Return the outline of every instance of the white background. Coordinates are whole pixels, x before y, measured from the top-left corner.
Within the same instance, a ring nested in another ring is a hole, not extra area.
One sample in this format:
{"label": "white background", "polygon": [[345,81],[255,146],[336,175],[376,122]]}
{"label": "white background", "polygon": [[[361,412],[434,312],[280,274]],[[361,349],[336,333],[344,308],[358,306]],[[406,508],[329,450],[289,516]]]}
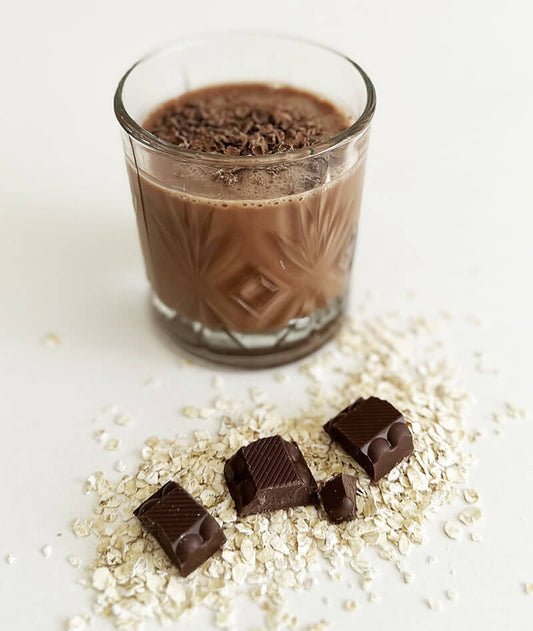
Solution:
{"label": "white background", "polygon": [[[329,608],[314,594],[298,597],[293,605],[304,622],[330,619],[332,629],[353,628],[458,630],[532,629],[533,597],[524,595],[523,582],[533,581],[532,506],[531,496],[533,432],[530,421],[511,421],[499,437],[485,414],[508,400],[528,407],[532,381],[532,124],[533,108],[531,26],[533,17],[528,0],[378,1],[374,0],[186,2],[176,0],[71,2],[57,1],[4,3],[0,25],[0,269],[2,300],[0,311],[0,477],[2,504],[0,528],[0,626],[11,631],[50,631],[63,628],[65,618],[90,609],[90,595],[74,582],[83,574],[67,565],[64,555],[74,553],[89,561],[93,542],[72,537],[68,525],[72,517],[88,510],[92,500],[79,492],[82,481],[97,468],[110,473],[117,456],[100,449],[91,437],[94,417],[104,405],[114,403],[135,416],[133,428],[121,432],[126,444],[120,455],[133,470],[143,438],[153,433],[165,435],[196,425],[178,416],[182,405],[209,403],[210,368],[184,369],[151,327],[146,302],[146,288],[117,129],[112,110],[112,93],[122,72],[143,53],[171,38],[205,31],[251,29],[283,32],[311,38],[337,47],[360,62],[374,80],[378,92],[356,266],[355,300],[378,312],[392,309],[431,316],[446,308],[458,316],[443,332],[464,382],[477,398],[470,427],[484,430],[487,437],[472,447],[478,460],[471,482],[482,494],[484,543],[452,542],[441,534],[442,521],[462,508],[459,504],[429,524],[427,543],[410,556],[415,582],[408,587],[385,565],[376,587],[382,602],[369,605],[360,591],[354,594],[360,608],[350,615],[340,608],[349,586],[324,582],[320,589],[333,597]],[[307,396],[293,384],[275,384],[270,373],[225,372],[227,391],[238,394],[255,385],[265,386],[284,412],[296,411]],[[486,350],[502,376],[481,378],[473,369],[475,350]],[[64,343],[58,348],[45,348],[39,341],[47,331],[59,332]],[[423,602],[428,597],[442,600],[442,612],[430,611]],[[460,601],[448,603],[442,590],[456,588]],[[39,549],[50,542],[54,555],[45,561]],[[142,387],[150,376],[162,381],[159,389]],[[17,564],[8,567],[3,558],[12,551],[18,555]],[[481,328],[468,323],[468,315],[481,318]],[[426,563],[429,553],[440,559],[436,566]],[[196,628],[203,615],[180,628]],[[108,628],[98,620],[95,629]]]}

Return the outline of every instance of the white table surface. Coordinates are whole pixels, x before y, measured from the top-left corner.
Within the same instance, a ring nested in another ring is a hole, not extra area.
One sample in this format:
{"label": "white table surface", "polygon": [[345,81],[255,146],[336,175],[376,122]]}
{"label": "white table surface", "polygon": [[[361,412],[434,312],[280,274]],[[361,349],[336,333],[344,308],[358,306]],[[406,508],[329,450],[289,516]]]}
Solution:
{"label": "white table surface", "polygon": [[[92,499],[79,491],[86,476],[98,469],[110,472],[117,457],[94,444],[91,420],[104,405],[115,403],[136,417],[120,455],[133,470],[142,440],[151,434],[168,435],[196,424],[179,416],[179,407],[210,401],[211,368],[180,369],[177,356],[162,344],[149,322],[144,276],[112,102],[113,89],[126,66],[161,42],[193,32],[249,28],[303,35],[337,47],[359,61],[374,80],[378,92],[356,265],[355,299],[376,312],[393,309],[432,317],[443,308],[458,315],[443,333],[463,381],[477,400],[469,426],[486,430],[487,436],[472,447],[479,463],[471,471],[472,483],[481,493],[483,543],[451,542],[441,534],[442,523],[458,506],[436,517],[428,526],[428,541],[409,556],[417,581],[407,587],[385,563],[375,587],[382,601],[371,606],[360,593],[358,612],[349,614],[340,608],[347,586],[324,582],[319,590],[332,596],[332,606],[325,607],[315,593],[299,595],[292,601],[303,621],[330,620],[332,629],[370,626],[381,629],[531,630],[533,596],[524,595],[523,582],[533,582],[532,421],[510,422],[499,437],[485,415],[506,400],[530,406],[533,309],[531,281],[533,214],[531,189],[533,86],[531,78],[531,3],[525,0],[380,1],[371,0],[190,2],[94,1],[82,3],[53,0],[5,5],[0,26],[1,125],[0,180],[0,266],[2,301],[0,312],[0,464],[2,507],[0,526],[0,627],[12,631],[50,631],[64,628],[65,618],[90,609],[90,594],[75,583],[83,575],[64,561],[68,553],[90,560],[93,541],[75,539],[68,528],[72,517],[90,510]],[[254,384],[265,387],[283,411],[297,410],[306,400],[305,393],[273,381],[272,371],[254,372],[225,372],[227,392],[238,395]],[[475,350],[485,350],[502,376],[481,376],[473,370]],[[60,334],[62,345],[46,348],[39,341],[49,331]],[[430,611],[423,602],[428,597],[443,601],[442,612]],[[447,602],[443,592],[451,586],[460,594],[457,603]],[[206,615],[175,627],[193,630]],[[48,542],[54,554],[46,561],[39,550]],[[161,388],[142,387],[151,376],[161,381]],[[4,556],[13,552],[19,559],[9,567]],[[468,316],[480,317],[482,327],[471,326]],[[437,566],[426,563],[430,553],[439,559]],[[95,629],[109,628],[98,620]]]}

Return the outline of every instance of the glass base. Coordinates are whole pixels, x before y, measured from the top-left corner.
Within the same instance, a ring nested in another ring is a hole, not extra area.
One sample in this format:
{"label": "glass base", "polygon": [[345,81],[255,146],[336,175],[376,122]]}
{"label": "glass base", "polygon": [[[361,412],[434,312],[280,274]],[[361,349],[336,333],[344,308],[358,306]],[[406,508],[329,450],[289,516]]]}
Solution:
{"label": "glass base", "polygon": [[283,329],[254,333],[242,333],[225,329],[213,329],[197,321],[192,321],[169,309],[156,295],[152,293],[152,305],[157,320],[163,328],[183,349],[192,354],[216,363],[249,368],[261,368],[277,366],[297,360],[316,350],[333,337],[340,327],[345,309],[346,295],[337,298],[307,317],[292,319]]}

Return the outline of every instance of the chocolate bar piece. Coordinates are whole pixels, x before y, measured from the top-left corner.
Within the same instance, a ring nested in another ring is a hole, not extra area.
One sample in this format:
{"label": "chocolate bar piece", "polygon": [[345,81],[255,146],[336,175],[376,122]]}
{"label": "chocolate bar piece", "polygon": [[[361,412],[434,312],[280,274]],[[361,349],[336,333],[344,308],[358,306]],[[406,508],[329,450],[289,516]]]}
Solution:
{"label": "chocolate bar piece", "polygon": [[217,521],[208,513],[206,509],[179,485],[173,481],[169,481],[136,509],[134,513],[140,521],[144,529],[155,537],[163,549],[178,569],[179,573],[184,577],[191,573],[222,547],[226,539]]}
{"label": "chocolate bar piece", "polygon": [[235,503],[238,514],[243,516],[303,505],[318,503],[317,485],[296,443],[287,441],[277,434],[276,436],[260,439],[238,450],[226,463],[224,471],[229,490]]}
{"label": "chocolate bar piece", "polygon": [[320,491],[320,496],[325,510],[329,518],[336,523],[353,520],[356,515],[356,502],[357,480],[354,476],[346,474],[339,474],[322,485]]}
{"label": "chocolate bar piece", "polygon": [[351,455],[365,470],[373,481],[377,482],[402,460],[411,454],[413,450],[413,443],[411,434],[402,414],[388,402],[375,397],[371,397],[367,399],[360,398],[324,425],[325,431]]}

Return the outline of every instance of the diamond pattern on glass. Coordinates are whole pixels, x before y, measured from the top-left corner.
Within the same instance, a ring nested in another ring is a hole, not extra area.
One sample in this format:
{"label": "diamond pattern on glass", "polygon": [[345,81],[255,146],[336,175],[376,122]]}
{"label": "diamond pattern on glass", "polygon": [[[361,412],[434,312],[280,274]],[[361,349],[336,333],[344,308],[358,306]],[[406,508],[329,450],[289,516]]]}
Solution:
{"label": "diamond pattern on glass", "polygon": [[[158,262],[162,268],[174,266],[174,274],[159,273],[159,283],[164,284],[164,291],[160,297],[166,304],[190,319],[199,321],[203,324],[214,325],[218,324],[224,316],[219,314],[220,304],[220,287],[239,255],[239,246],[237,242],[226,238],[214,229],[215,215],[213,208],[208,212],[202,212],[193,205],[182,200],[176,206],[166,198],[167,212],[153,212],[149,215],[150,227],[150,237],[158,254]],[[167,294],[172,300],[164,300]],[[168,257],[168,262],[160,263]]]}
{"label": "diamond pattern on glass", "polygon": [[239,284],[231,295],[231,298],[254,317],[259,318],[269,305],[279,289],[276,285],[259,271],[255,270],[249,275]]}
{"label": "diamond pattern on glass", "polygon": [[354,251],[355,239],[356,208],[346,204],[346,200],[333,192],[315,197],[311,197],[300,204],[290,223],[282,229],[272,233],[271,237],[276,245],[281,256],[277,255],[289,279],[294,279],[291,283],[291,301],[296,317],[303,317],[325,306],[330,299],[340,295],[344,292],[347,284]]}

